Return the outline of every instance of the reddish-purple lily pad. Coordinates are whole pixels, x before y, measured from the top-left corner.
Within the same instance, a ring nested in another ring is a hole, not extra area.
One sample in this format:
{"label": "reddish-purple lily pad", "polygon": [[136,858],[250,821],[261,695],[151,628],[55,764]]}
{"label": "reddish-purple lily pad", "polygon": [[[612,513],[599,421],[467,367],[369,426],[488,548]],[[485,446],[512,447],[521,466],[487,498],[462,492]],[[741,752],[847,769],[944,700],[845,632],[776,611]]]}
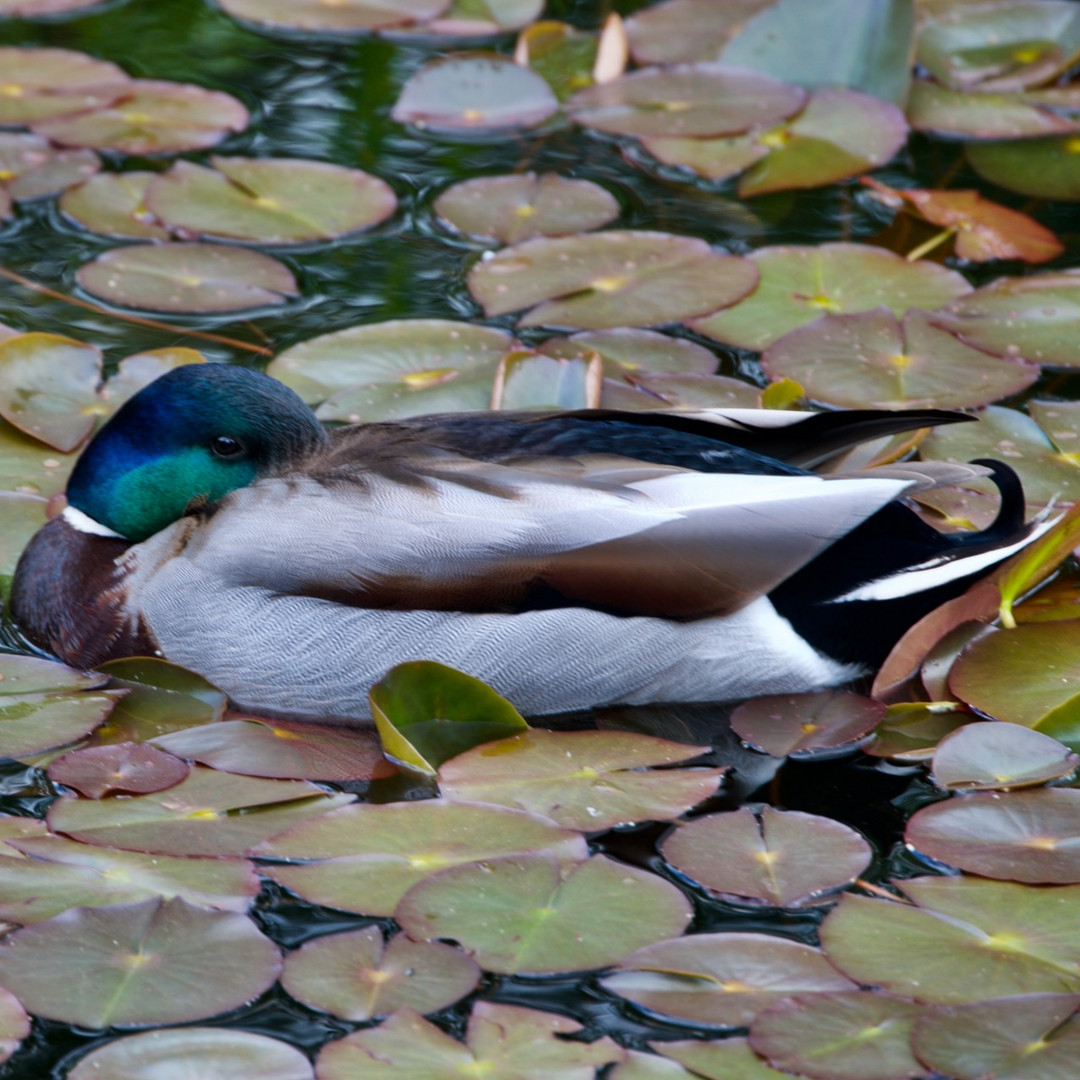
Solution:
{"label": "reddish-purple lily pad", "polygon": [[885,703],[854,693],[838,691],[822,691],[817,693],[785,696],[771,696],[753,699],[738,706],[731,716],[731,729],[752,746],[774,756],[815,756],[818,752],[852,748],[865,737],[886,717]]}
{"label": "reddish-purple lily pad", "polygon": [[681,63],[716,60],[723,46],[745,21],[770,4],[773,0],[726,0],[721,5],[712,0],[666,0],[661,3],[639,10],[626,20],[626,30],[632,55],[639,65]]}
{"label": "reddish-purple lily pad", "polygon": [[1037,198],[1076,202],[1080,200],[1080,135],[1061,135],[1044,138],[1007,142],[989,142],[969,143],[965,150],[968,162],[983,179],[1012,191]]}
{"label": "reddish-purple lily pad", "polygon": [[332,3],[321,0],[215,0],[223,10],[236,18],[259,25],[307,31],[358,33],[406,27],[429,20],[444,12],[450,5],[450,0],[338,0]]}
{"label": "reddish-purple lily pad", "polygon": [[71,787],[87,797],[97,799],[113,791],[140,794],[165,790],[186,778],[190,767],[179,758],[150,746],[125,742],[106,746],[92,747],[71,752],[51,763],[48,768],[48,775],[53,782]]}
{"label": "reddish-purple lily pad", "polygon": [[196,85],[152,80],[133,80],[125,86],[123,94],[108,105],[69,117],[60,117],[35,123],[32,128],[35,133],[63,145],[113,150],[136,155],[161,154],[201,149],[217,144],[231,131],[242,131],[249,123],[249,111],[237,100],[224,92],[207,90]]}
{"label": "reddish-purple lily pad", "polygon": [[[0,126],[24,125],[52,117],[80,112],[107,104],[120,95],[130,80],[126,73],[115,64],[69,49],[2,47],[0,51],[0,70],[3,74],[3,91],[0,95]],[[10,0],[0,3],[0,16],[19,13],[9,11]]]}
{"label": "reddish-purple lily pad", "polygon": [[170,236],[169,230],[157,222],[145,205],[146,189],[158,174],[150,172],[133,171],[120,173],[100,173],[65,191],[60,198],[59,207],[66,216],[85,228],[102,235],[144,239],[167,240]]}
{"label": "reddish-purple lily pad", "polygon": [[0,945],[0,983],[17,995],[31,1013],[88,1028],[173,1024],[202,1019],[241,1006],[262,994],[276,979],[281,967],[279,951],[246,916],[193,906],[181,899],[155,899],[103,908],[75,908],[44,923],[18,931]]}
{"label": "reddish-purple lily pad", "polygon": [[235,247],[204,243],[176,243],[161,245],[134,245],[109,250],[83,266],[77,273],[78,283],[92,295],[118,306],[176,313],[228,312],[282,304],[299,292],[293,275],[283,264],[262,253]]}
{"label": "reddish-purple lily pad", "polygon": [[404,86],[391,115],[394,120],[437,131],[491,132],[534,127],[553,115],[558,110],[558,101],[546,81],[535,73],[498,54],[473,53],[433,61],[412,76]]}
{"label": "reddish-purple lily pad", "polygon": [[954,138],[983,139],[1024,139],[1073,132],[1080,128],[1080,95],[1075,88],[1024,91],[1013,93],[968,93],[950,89],[920,78],[914,82],[907,107],[907,117],[912,128]]}
{"label": "reddish-purple lily pad", "polygon": [[46,139],[34,134],[16,133],[0,133],[0,175],[7,195],[16,201],[28,200],[51,195],[85,180],[99,170],[101,163],[96,154],[89,150],[66,150],[53,148]]}
{"label": "reddish-purple lily pad", "polygon": [[945,737],[937,747],[931,767],[933,780],[940,787],[957,790],[997,790],[1039,785],[1068,776],[1080,765],[1080,758],[1057,740],[1023,726],[1004,722],[980,722],[967,724]]}
{"label": "reddish-purple lily pad", "polygon": [[475,266],[467,278],[470,290],[489,317],[531,307],[519,321],[520,326],[560,325],[595,330],[628,325],[647,326],[703,314],[737,302],[753,290],[758,277],[753,262],[739,257],[721,254],[699,239],[656,232],[636,231],[610,231],[580,237],[538,238],[507,248]]}
{"label": "reddish-purple lily pad", "polygon": [[481,973],[478,965],[458,949],[440,943],[411,941],[400,933],[385,943],[379,926],[371,926],[352,932],[322,936],[306,943],[301,949],[287,955],[281,983],[290,995],[310,1007],[350,1021],[365,1021],[390,1014],[405,1005],[423,1014],[435,1012],[461,999],[476,987]]}
{"label": "reddish-purple lily pad", "polygon": [[599,228],[615,219],[619,213],[619,204],[606,189],[590,181],[566,178],[553,173],[481,177],[454,185],[439,196],[434,205],[438,216],[459,232],[512,244],[536,236],[561,236]]}

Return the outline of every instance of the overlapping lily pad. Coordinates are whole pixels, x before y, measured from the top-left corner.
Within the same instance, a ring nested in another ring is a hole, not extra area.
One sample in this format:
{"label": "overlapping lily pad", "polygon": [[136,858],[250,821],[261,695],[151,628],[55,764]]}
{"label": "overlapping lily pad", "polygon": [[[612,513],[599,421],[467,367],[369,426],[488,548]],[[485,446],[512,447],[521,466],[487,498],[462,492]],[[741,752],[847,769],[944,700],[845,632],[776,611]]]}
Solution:
{"label": "overlapping lily pad", "polygon": [[120,791],[132,794],[141,794],[164,790],[182,781],[189,773],[189,766],[179,758],[150,746],[126,742],[111,745],[91,747],[71,752],[52,762],[48,768],[49,779],[72,788],[90,798],[100,798],[109,792]]}
{"label": "overlapping lily pad", "polygon": [[0,578],[10,578],[22,552],[33,535],[47,520],[47,500],[35,494],[24,492],[0,491]]}
{"label": "overlapping lily pad", "polygon": [[246,916],[193,906],[181,899],[163,900],[159,898],[102,908],[76,908],[43,923],[19,931],[5,939],[0,950],[0,983],[17,995],[31,1013],[89,1028],[179,1023],[201,1019],[235,1008],[257,997],[275,981],[282,965],[277,949]]}
{"label": "overlapping lily pad", "polygon": [[1080,765],[1080,758],[1057,740],[1041,733],[1016,724],[998,722],[968,724],[944,738],[935,752],[931,768],[934,782],[943,788],[961,790],[985,790],[1008,789],[1042,784],[1068,776]]}
{"label": "overlapping lily pad", "polygon": [[433,1013],[459,1000],[474,989],[480,978],[479,966],[459,950],[439,943],[419,943],[397,934],[386,943],[377,925],[355,931],[318,937],[287,956],[281,982],[288,992],[306,1005],[350,1021],[365,1021],[390,1014],[405,1005],[421,1013]]}
{"label": "overlapping lily pad", "polygon": [[15,996],[6,990],[0,990],[0,1064],[11,1057],[31,1031],[30,1020],[24,1008]]}
{"label": "overlapping lily pad", "polygon": [[544,78],[560,102],[564,102],[576,92],[591,85],[608,82],[621,76],[625,71],[628,58],[628,48],[622,21],[617,13],[611,12],[597,34],[564,22],[548,19],[532,23],[519,34],[514,52],[515,62],[528,67]]}
{"label": "overlapping lily pad", "polygon": [[390,4],[383,0],[339,0],[331,4],[323,0],[217,0],[222,9],[236,18],[259,25],[309,31],[356,33],[404,27],[429,20],[444,12],[450,5],[450,0],[394,0]]}
{"label": "overlapping lily pad", "polygon": [[[69,49],[0,47],[0,69],[3,73],[4,93],[0,95],[0,126],[25,125],[35,121],[87,110],[109,103],[122,94],[129,78],[123,70],[113,63]],[[0,5],[0,15],[17,14],[9,11],[9,3]]]}
{"label": "overlapping lily pad", "polygon": [[854,880],[871,861],[871,849],[864,839],[852,829],[829,818],[796,811],[780,811],[766,805],[757,816],[748,806],[735,811],[705,816],[677,827],[660,846],[666,861],[714,893],[778,907],[796,907],[814,901]]}
{"label": "overlapping lily pad", "polygon": [[80,113],[36,122],[31,126],[34,132],[62,145],[111,150],[140,155],[172,153],[214,146],[230,132],[242,131],[250,121],[247,109],[233,96],[194,85],[155,80],[133,80],[124,87],[124,93],[103,107]]}
{"label": "overlapping lily pad", "polygon": [[488,971],[505,974],[580,971],[611,965],[643,946],[682,933],[692,914],[689,901],[676,887],[652,873],[599,856],[561,871],[557,857],[550,852],[473,862],[446,869],[413,886],[399,902],[393,915],[409,936],[417,940],[454,939]]}
{"label": "overlapping lily pad", "polygon": [[817,693],[756,698],[737,707],[731,717],[732,730],[744,740],[760,750],[775,756],[813,756],[822,752],[851,748],[871,732],[885,717],[886,705],[874,699],[848,692],[822,691]]}
{"label": "overlapping lily pad", "polygon": [[459,232],[512,244],[536,236],[561,236],[598,228],[615,219],[620,211],[617,201],[606,189],[590,181],[566,178],[553,173],[527,173],[503,176],[482,177],[455,184],[436,199],[434,207],[438,216]]}
{"label": "overlapping lily pad", "polygon": [[946,136],[974,139],[1025,139],[1070,132],[1080,129],[1080,94],[1073,88],[1022,91],[1014,93],[967,93],[949,89],[920,78],[913,85],[907,108],[908,121],[915,130],[932,132]]}
{"label": "overlapping lily pad", "polygon": [[291,829],[258,846],[252,854],[295,861],[296,865],[266,865],[264,873],[312,902],[369,915],[391,916],[399,900],[414,884],[447,867],[528,852],[553,852],[563,861],[573,864],[587,857],[587,848],[580,834],[560,828],[546,818],[503,808],[429,800],[420,802],[354,805]]}
{"label": "overlapping lily pad", "polygon": [[648,326],[704,314],[742,299],[757,283],[757,271],[749,260],[719,253],[703,241],[689,237],[647,231],[609,231],[582,237],[538,238],[504,249],[492,258],[478,263],[468,275],[469,289],[490,317],[529,307],[519,326],[548,325],[600,329],[622,326]]}
{"label": "overlapping lily pad", "polygon": [[715,375],[640,372],[624,374],[621,379],[609,378],[604,380],[601,391],[601,407],[631,410],[652,410],[665,407],[720,408],[760,408],[761,391],[752,384],[731,377]]}
{"label": "overlapping lily pad", "polygon": [[789,332],[828,314],[852,314],[886,306],[899,318],[911,306],[932,310],[972,290],[962,275],[932,263],[911,263],[885,249],[850,243],[828,243],[816,246],[784,246],[761,248],[749,257],[762,275],[756,290],[743,301],[713,315],[689,321],[692,328],[716,340],[750,349],[761,350]]}
{"label": "overlapping lily pad", "polygon": [[640,10],[626,20],[626,29],[632,54],[639,65],[717,60],[723,46],[747,19],[771,4],[773,0],[726,0],[722,5],[710,0],[668,0]]}
{"label": "overlapping lily pad", "polygon": [[973,347],[937,324],[932,314],[912,308],[900,320],[885,306],[874,310],[847,315],[828,314],[810,324],[794,330],[768,347],[762,355],[762,368],[772,379],[789,378],[800,382],[809,398],[840,406],[882,408],[972,408],[1015,394],[1034,383],[1040,374],[1039,366],[1018,358],[998,357]]}
{"label": "overlapping lily pad", "polygon": [[543,12],[543,0],[453,0],[448,10],[418,29],[418,33],[454,36],[471,36],[501,33],[526,27]]}
{"label": "overlapping lily pad", "polygon": [[235,247],[205,243],[175,243],[163,245],[135,245],[109,250],[83,266],[76,275],[79,285],[94,296],[118,306],[176,313],[228,312],[283,304],[298,293],[295,278],[286,266],[263,253]]}
{"label": "overlapping lily pad", "polygon": [[658,1041],[651,1044],[652,1048],[664,1057],[658,1060],[669,1067],[677,1062],[691,1072],[676,1074],[668,1072],[651,1073],[636,1077],[628,1073],[624,1074],[617,1069],[612,1074],[612,1080],[655,1080],[665,1080],[669,1076],[676,1080],[686,1077],[702,1077],[708,1080],[781,1080],[789,1075],[770,1068],[751,1048],[746,1038],[730,1036],[720,1041],[691,1040],[681,1041]]}
{"label": "overlapping lily pad", "polygon": [[51,195],[86,179],[100,168],[100,159],[91,150],[70,150],[56,149],[44,138],[33,134],[17,133],[0,133],[0,178],[8,196],[17,201],[28,200]]}
{"label": "overlapping lily pad", "polygon": [[692,341],[645,329],[621,327],[612,329],[580,332],[566,337],[553,337],[541,344],[538,351],[550,356],[571,359],[586,359],[594,352],[599,355],[604,366],[604,374],[610,377],[631,376],[635,379],[657,373],[676,373],[682,376],[711,375],[717,369],[717,358],[711,351]]}
{"label": "overlapping lily pad", "polygon": [[1037,198],[1080,202],[1080,135],[1062,135],[1018,142],[982,142],[969,144],[965,151],[968,162],[985,179],[1004,188]]}
{"label": "overlapping lily pad", "polygon": [[600,981],[605,989],[629,1000],[650,1012],[696,1024],[729,1027],[747,1027],[759,1013],[790,994],[838,992],[856,989],[853,983],[833,968],[818,949],[778,936],[750,932],[695,934],[647,946],[616,964],[618,970]]}
{"label": "overlapping lily pad", "polygon": [[109,236],[162,240],[170,239],[170,231],[156,221],[145,205],[145,191],[158,174],[144,171],[132,171],[120,173],[100,173],[65,191],[59,201],[59,208],[73,221],[94,232]]}

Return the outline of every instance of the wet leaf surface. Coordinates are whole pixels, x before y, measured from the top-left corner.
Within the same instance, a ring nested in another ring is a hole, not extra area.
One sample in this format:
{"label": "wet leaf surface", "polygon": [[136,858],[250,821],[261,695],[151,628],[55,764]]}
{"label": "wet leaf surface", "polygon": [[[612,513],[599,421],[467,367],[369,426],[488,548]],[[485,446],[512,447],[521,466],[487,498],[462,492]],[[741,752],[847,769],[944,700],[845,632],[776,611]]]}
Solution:
{"label": "wet leaf surface", "polygon": [[968,144],[965,152],[969,164],[983,178],[1008,190],[1042,199],[1080,201],[1080,138],[1072,134],[1041,139],[1030,139],[1019,142],[986,142]]}
{"label": "wet leaf surface", "polygon": [[968,93],[949,89],[927,80],[917,79],[913,85],[907,108],[908,121],[915,130],[932,132],[948,137],[964,137],[978,139],[1000,139],[1029,138],[1074,131],[1080,128],[1080,96],[1074,89],[1024,91],[1013,93]]}
{"label": "wet leaf surface", "polygon": [[812,756],[817,752],[844,748],[851,749],[885,718],[886,705],[874,699],[848,692],[823,691],[819,693],[755,698],[738,706],[731,716],[732,731],[755,748],[777,757],[792,755]]}
{"label": "wet leaf surface", "polygon": [[157,223],[145,205],[145,195],[150,182],[155,179],[157,173],[133,171],[121,173],[100,173],[65,191],[60,198],[59,207],[66,216],[85,228],[105,236],[165,240],[170,238],[169,230]]}
{"label": "wet leaf surface", "polygon": [[32,134],[0,133],[0,174],[8,196],[16,201],[31,200],[55,194],[92,176],[101,167],[100,159],[90,150],[65,150],[52,147],[46,139]]}
{"label": "wet leaf surface", "polygon": [[0,491],[0,579],[11,578],[19,557],[33,535],[46,521],[47,500],[35,494],[15,492]]}
{"label": "wet leaf surface", "polygon": [[1080,765],[1080,758],[1055,739],[1025,727],[1009,723],[970,723],[944,738],[934,754],[931,770],[934,781],[939,787],[958,790],[992,790],[1037,785],[1068,776]]}
{"label": "wet leaf surface", "polygon": [[393,0],[392,4],[381,0],[341,0],[335,3],[327,3],[322,0],[217,0],[222,9],[236,18],[260,25],[310,31],[353,33],[404,27],[433,18],[447,10],[451,0]]}
{"label": "wet leaf surface", "polygon": [[[124,71],[115,64],[70,49],[2,47],[0,51],[0,68],[3,72],[5,91],[0,97],[0,123],[4,126],[29,124],[35,121],[82,111],[109,103],[124,92],[124,87],[130,80]],[[0,14],[9,15],[9,3],[0,5]]]}
{"label": "wet leaf surface", "polygon": [[630,375],[636,378],[645,374],[663,372],[688,377],[699,374],[711,375],[717,369],[717,358],[711,351],[694,342],[645,329],[623,328],[581,332],[565,337],[552,337],[543,343],[538,350],[546,355],[571,359],[587,359],[594,352],[600,355],[605,375],[613,377]]}
{"label": "wet leaf surface", "polygon": [[529,350],[521,350],[508,354],[501,360],[493,382],[491,405],[493,409],[525,410],[554,408],[563,410],[594,409],[599,407],[603,381],[602,364],[598,355],[577,359],[560,359]]}
{"label": "wet leaf surface", "polygon": [[133,743],[118,743],[73,751],[54,761],[48,767],[49,778],[54,782],[73,788],[88,798],[98,799],[113,791],[140,794],[164,790],[184,780],[190,771],[188,765],[177,757],[154,748]]}
{"label": "wet leaf surface", "polygon": [[691,1069],[694,1076],[700,1076],[710,1080],[778,1080],[790,1074],[773,1071],[751,1048],[746,1038],[730,1037],[721,1041],[711,1042],[694,1040],[658,1042],[651,1044],[656,1052]]}

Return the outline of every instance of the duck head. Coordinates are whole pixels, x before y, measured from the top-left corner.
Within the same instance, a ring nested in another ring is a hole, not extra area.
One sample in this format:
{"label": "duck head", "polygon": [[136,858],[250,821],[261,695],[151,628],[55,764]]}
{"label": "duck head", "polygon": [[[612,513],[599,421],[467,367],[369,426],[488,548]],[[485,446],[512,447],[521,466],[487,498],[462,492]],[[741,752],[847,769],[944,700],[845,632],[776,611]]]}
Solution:
{"label": "duck head", "polygon": [[100,430],[77,461],[67,487],[68,505],[132,543],[143,541],[181,517],[259,479],[282,472],[327,443],[327,435],[308,406],[295,393],[277,381],[254,370],[216,363],[183,366],[167,373],[133,396]]}

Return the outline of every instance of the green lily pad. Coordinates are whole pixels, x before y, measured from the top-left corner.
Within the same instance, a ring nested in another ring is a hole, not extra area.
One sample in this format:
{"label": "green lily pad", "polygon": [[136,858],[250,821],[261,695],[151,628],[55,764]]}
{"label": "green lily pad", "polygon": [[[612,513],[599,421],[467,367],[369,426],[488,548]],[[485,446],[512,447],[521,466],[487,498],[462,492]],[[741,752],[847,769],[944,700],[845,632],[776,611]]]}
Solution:
{"label": "green lily pad", "polygon": [[874,310],[847,315],[827,315],[782,337],[764,350],[761,360],[763,370],[772,379],[789,378],[800,382],[808,398],[834,405],[859,408],[972,408],[1015,394],[1034,383],[1041,373],[1038,365],[1013,357],[996,357],[968,344],[936,323],[933,314],[912,308],[900,320],[885,306]]}
{"label": "green lily pad", "polygon": [[984,794],[955,798],[923,807],[908,820],[905,835],[907,845],[935,859],[982,876],[1029,883],[1070,884],[1080,882],[1080,843],[1076,826],[1080,812],[1080,789],[1047,788],[1004,795]]}
{"label": "green lily pad", "polygon": [[1062,135],[1021,141],[969,143],[964,150],[967,160],[974,170],[986,180],[1012,191],[1038,198],[1080,202],[1080,135]]}
{"label": "green lily pad", "polygon": [[718,253],[700,239],[657,232],[635,231],[609,231],[581,237],[533,239],[508,248],[474,266],[468,277],[469,289],[490,317],[525,308],[532,308],[519,321],[520,326],[561,325],[595,330],[628,325],[645,326],[701,315],[737,301],[753,290],[758,277],[751,261]]}
{"label": "green lily pad", "polygon": [[689,902],[677,888],[656,875],[598,855],[561,873],[556,855],[545,853],[500,858],[448,868],[413,886],[397,905],[393,916],[414,940],[455,939],[487,971],[505,974],[580,971],[609,966],[643,946],[683,932],[692,914]]}
{"label": "green lily pad", "polygon": [[483,177],[462,182],[447,189],[435,201],[434,208],[439,217],[453,228],[462,233],[512,244],[536,236],[561,236],[599,228],[615,219],[619,213],[619,204],[606,189],[590,181],[566,178],[550,172],[540,176],[531,173]]}
{"label": "green lily pad", "polygon": [[199,1080],[314,1080],[314,1072],[306,1056],[298,1049],[285,1042],[247,1031],[223,1028],[182,1027],[174,1029],[156,1030],[116,1039],[94,1049],[77,1063],[68,1074],[68,1080],[99,1080],[106,1076],[113,1080],[163,1080],[179,1063],[188,1062],[198,1069]]}
{"label": "green lily pad", "polygon": [[713,339],[755,351],[767,347],[788,332],[828,314],[851,314],[886,306],[899,318],[911,306],[932,310],[972,290],[962,275],[935,264],[923,262],[912,263],[885,249],[851,243],[828,243],[816,246],[786,246],[761,248],[749,257],[761,273],[757,289],[743,301],[713,315],[689,321],[691,328]]}
{"label": "green lily pad", "polygon": [[713,136],[737,134],[756,127],[775,123],[798,112],[807,97],[802,90],[771,76],[723,64],[705,63],[662,68],[647,68],[579,91],[565,105],[572,118],[584,126],[614,134],[642,136]]}
{"label": "green lily pad", "polygon": [[21,201],[49,196],[81,182],[98,171],[101,164],[96,154],[88,150],[66,150],[53,148],[46,139],[36,135],[21,133],[0,133],[0,177],[10,198]]}
{"label": "green lily pad", "polygon": [[1080,1002],[1078,995],[1041,994],[987,1001],[928,1011],[916,1024],[912,1039],[913,1050],[929,1068],[960,1080],[978,1080],[982,1077],[992,1076],[1001,1080],[1070,1080],[1080,1050],[1080,1021],[1073,1015]]}
{"label": "green lily pad", "polygon": [[201,149],[217,144],[231,131],[239,132],[246,128],[250,119],[247,109],[231,95],[190,84],[153,80],[133,80],[124,87],[123,94],[105,106],[82,113],[35,122],[32,126],[33,132],[61,145],[113,150],[132,155],[164,154]]}
{"label": "green lily pad", "polygon": [[750,1030],[750,1045],[778,1068],[818,1080],[904,1080],[925,1075],[925,1070],[912,1054],[910,1039],[915,1022],[925,1013],[925,1006],[874,992],[858,992],[798,995],[779,1002],[755,1020]]}
{"label": "green lily pad", "polygon": [[134,794],[143,794],[168,789],[186,778],[190,770],[188,765],[177,757],[152,747],[127,742],[75,750],[51,762],[47,769],[50,780],[74,789],[86,797],[99,799],[109,792],[118,791]]}
{"label": "green lily pad", "polygon": [[444,12],[450,5],[450,0],[342,0],[330,4],[322,0],[216,0],[220,7],[233,17],[259,25],[309,31],[356,33],[403,27],[425,22]]}
{"label": "green lily pad", "polygon": [[[0,69],[3,73],[3,91],[0,95],[0,126],[24,125],[47,118],[80,112],[107,104],[123,93],[124,87],[130,80],[126,73],[115,64],[69,49],[0,47]],[[0,14],[11,14],[6,3],[0,5]]]}
{"label": "green lily pad", "polygon": [[133,237],[141,239],[167,240],[170,236],[169,230],[157,222],[152,213],[145,207],[145,197],[148,186],[156,177],[157,173],[133,171],[121,173],[100,173],[63,192],[58,207],[68,218],[90,231],[111,237]]}
{"label": "green lily pad", "polygon": [[357,386],[368,388],[384,383],[405,390],[419,390],[453,383],[447,376],[481,370],[491,377],[500,358],[517,345],[506,331],[449,320],[437,319],[408,319],[355,326],[304,341],[284,351],[269,364],[266,372],[292,388],[309,404],[317,404],[336,394]]}
{"label": "green lily pad", "polygon": [[193,768],[187,779],[164,791],[121,799],[60,799],[52,804],[49,814],[49,828],[89,844],[155,854],[234,856],[307,818],[321,815],[352,801],[353,795],[329,795],[311,783],[243,777],[202,768]]}
{"label": "green lily pad", "polygon": [[0,579],[11,578],[22,551],[31,538],[46,522],[48,502],[40,496],[28,493],[0,491]]}
{"label": "green lily pad", "polygon": [[[610,1074],[611,1080],[720,1080],[783,1080],[790,1075],[773,1069],[752,1050],[747,1039],[742,1037],[728,1037],[718,1041],[694,1040],[657,1041],[649,1044],[661,1057],[629,1052],[627,1064],[616,1067]],[[634,1070],[634,1064],[642,1071]]]}
{"label": "green lily pad", "polygon": [[708,815],[678,826],[664,841],[659,850],[671,865],[715,894],[737,897],[741,901],[788,908],[823,901],[824,895],[850,884],[869,864],[873,853],[865,840],[854,830],[829,818],[796,811],[780,811],[765,805],[759,815],[746,806],[736,811]]}
{"label": "green lily pad", "polygon": [[431,775],[447,760],[473,747],[498,740],[528,729],[528,725],[513,706],[485,683],[453,668],[431,661],[417,661],[397,665],[370,688],[369,697],[373,717],[385,754],[412,768]]}
{"label": "green lily pad", "polygon": [[371,915],[391,916],[400,898],[416,883],[444,868],[522,853],[551,851],[569,865],[587,858],[587,848],[581,835],[535,815],[497,807],[452,803],[445,799],[418,802],[355,805],[290,830],[253,849],[253,855],[297,861],[297,865],[266,865],[263,872],[311,902]]}
{"label": "green lily pad", "polygon": [[98,403],[96,391],[101,375],[102,355],[99,349],[60,335],[29,332],[0,342],[0,415],[27,434],[64,453],[72,451],[86,439],[94,427]]}
{"label": "green lily pad", "polygon": [[970,723],[945,737],[937,747],[931,768],[933,780],[939,787],[958,790],[996,790],[1039,785],[1068,776],[1080,765],[1080,758],[1057,740],[1026,727],[1010,723]]}
{"label": "green lily pad", "polygon": [[618,970],[600,981],[605,990],[632,1001],[646,1011],[686,1022],[711,1026],[747,1027],[760,1012],[791,994],[835,992],[856,989],[853,983],[834,969],[817,948],[774,935],[749,932],[694,934],[647,946],[617,963]]}
{"label": "green lily pad", "polygon": [[1075,88],[1060,88],[1056,90],[1030,90],[1013,93],[968,93],[950,89],[920,78],[914,82],[907,107],[907,117],[912,129],[931,132],[947,137],[975,139],[1022,139],[1066,133],[1080,129],[1080,95]]}
{"label": "green lily pad", "polygon": [[45,822],[38,819],[18,816],[0,815],[0,855],[10,858],[25,858],[22,852],[11,846],[11,840],[39,837],[49,835]]}
{"label": "green lily pad", "polygon": [[417,31],[423,35],[434,34],[450,36],[475,36],[501,33],[526,27],[541,15],[544,5],[542,0],[453,0],[449,8]]}
{"label": "green lily pad", "polygon": [[823,922],[820,933],[827,957],[844,973],[864,985],[875,985],[931,1004],[957,1004],[1019,994],[1080,992],[1080,886],[1035,886],[965,877],[922,877],[896,883],[915,905],[846,894]]}
{"label": "green lily pad", "polygon": [[166,226],[192,234],[274,244],[289,244],[331,239],[376,225],[396,209],[396,197],[387,183],[365,172],[318,161],[298,159],[254,159],[213,156],[212,169],[181,160],[151,182],[145,193],[146,209]]}
{"label": "green lily pad", "polygon": [[624,375],[621,380],[610,378],[604,380],[601,391],[601,407],[625,410],[653,410],[665,407],[694,408],[756,408],[760,406],[761,391],[753,385],[731,377],[714,375],[640,372]]}
{"label": "green lily pad", "polygon": [[546,81],[536,73],[515,63],[509,58],[493,53],[474,53],[449,57],[429,63],[407,81],[391,113],[395,121],[437,131],[504,131],[509,129],[534,127],[551,117],[558,109],[558,101]]}
{"label": "green lily pad", "polygon": [[628,1050],[623,1061],[616,1065],[608,1072],[606,1080],[696,1080],[701,1074],[690,1072],[675,1062],[666,1058],[633,1050]]}
{"label": "green lily pad", "polygon": [[738,736],[756,748],[774,756],[814,756],[820,752],[852,748],[863,739],[886,717],[886,706],[875,699],[844,691],[822,691],[816,693],[756,698],[739,705],[731,715],[731,728]]}
{"label": "green lily pad", "polygon": [[235,247],[204,243],[172,243],[161,245],[135,245],[112,249],[81,267],[76,276],[79,285],[95,297],[118,306],[178,313],[228,312],[281,304],[299,292],[291,272],[281,263],[262,253]]}
{"label": "green lily pad", "polygon": [[594,831],[643,820],[671,820],[715,793],[724,768],[652,769],[648,767],[674,765],[699,755],[707,749],[631,733],[587,731],[562,732],[534,729],[469,751],[441,765],[438,778],[442,795],[455,801],[492,803],[542,814],[566,827]]}
{"label": "green lily pad", "polygon": [[405,1006],[378,1027],[362,1030],[322,1046],[316,1063],[319,1080],[442,1080],[459,1080],[463,1076],[489,1076],[507,1080],[590,1080],[601,1066],[621,1059],[624,1053],[608,1036],[589,1042],[558,1037],[580,1033],[582,1026],[571,1018],[517,1006],[478,1001],[473,1007],[465,1035],[466,1046]]}
{"label": "green lily pad", "polygon": [[89,1028],[170,1024],[202,1019],[238,1007],[261,995],[276,979],[282,963],[277,949],[246,916],[193,906],[179,898],[164,900],[159,898],[102,908],[78,908],[7,937],[0,949],[0,983],[17,995],[32,1014]]}
{"label": "green lily pad", "polygon": [[710,0],[666,0],[653,6],[639,10],[626,19],[626,31],[632,56],[639,65],[681,63],[716,60],[725,44],[747,19],[771,4],[773,0],[727,0],[722,5]]}
{"label": "green lily pad", "polygon": [[676,373],[680,375],[712,375],[717,367],[717,357],[708,349],[692,341],[645,329],[621,327],[612,329],[580,332],[569,336],[550,338],[538,347],[538,351],[549,356],[570,359],[586,359],[594,352],[600,355],[606,376],[615,377],[629,375],[635,378],[657,373]]}
{"label": "green lily pad", "polygon": [[48,692],[72,692],[98,689],[106,684],[109,676],[93,671],[87,672],[41,657],[2,653],[0,657],[0,697]]}
{"label": "green lily pad", "polygon": [[519,350],[508,354],[501,360],[494,379],[491,398],[491,409],[527,410],[552,408],[564,410],[599,408],[603,379],[601,359],[596,353],[587,358],[556,358],[531,350]]}
{"label": "green lily pad", "polygon": [[319,937],[287,955],[281,983],[291,996],[309,1007],[352,1021],[365,1021],[390,1014],[405,1005],[423,1014],[435,1012],[461,999],[475,988],[482,974],[477,964],[458,949],[439,943],[415,943],[399,933],[385,943],[379,926],[370,926],[356,931]]}
{"label": "green lily pad", "polygon": [[74,464],[77,454],[61,454],[27,436],[5,421],[0,420],[0,489],[48,497],[63,491],[70,471]]}
{"label": "green lily pad", "polygon": [[0,1063],[8,1060],[19,1047],[22,1042],[31,1032],[30,1019],[22,1005],[15,996],[8,991],[0,989]]}

